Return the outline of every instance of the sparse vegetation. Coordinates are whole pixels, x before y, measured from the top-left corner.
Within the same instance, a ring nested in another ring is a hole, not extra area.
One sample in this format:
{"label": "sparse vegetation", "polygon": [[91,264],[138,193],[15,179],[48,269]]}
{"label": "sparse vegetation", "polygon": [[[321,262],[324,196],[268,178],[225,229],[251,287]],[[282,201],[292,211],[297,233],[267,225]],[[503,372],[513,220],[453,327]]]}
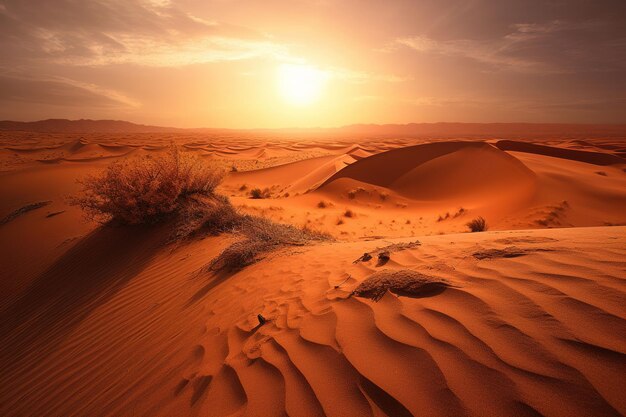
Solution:
{"label": "sparse vegetation", "polygon": [[317,207],[322,209],[327,207],[328,206],[326,202],[322,200],[319,203],[318,201]]}
{"label": "sparse vegetation", "polygon": [[196,196],[212,196],[224,175],[223,170],[205,163],[198,158],[187,153],[181,153],[178,147],[172,145],[164,154],[157,156],[150,155],[113,162],[102,174],[88,177],[80,182],[82,186],[82,195],[70,199],[70,204],[80,207],[90,218],[101,221],[113,220],[126,224],[156,223],[179,211],[190,198]]}
{"label": "sparse vegetation", "polygon": [[255,188],[250,191],[250,197],[253,199],[259,199],[263,198],[262,196],[262,192],[260,188]]}
{"label": "sparse vegetation", "polygon": [[349,199],[353,199],[356,198],[357,194],[361,193],[365,193],[366,191],[364,188],[360,187],[357,188],[349,191],[348,192],[348,197]]}
{"label": "sparse vegetation", "polygon": [[284,246],[302,246],[317,241],[322,241],[331,239],[328,235],[305,228],[298,228],[293,226],[275,223],[265,218],[246,215],[241,215],[238,224],[238,232],[246,236],[246,239],[234,243],[225,249],[221,254],[211,261],[208,267],[211,270],[237,270],[249,265],[261,259],[262,255]]}
{"label": "sparse vegetation", "polygon": [[[101,175],[89,177],[83,181],[83,194],[70,201],[84,210],[88,216],[101,220],[115,220],[125,224],[155,223],[170,218],[175,219],[171,240],[181,240],[209,234],[233,233],[246,237],[232,244],[210,263],[209,268],[213,270],[224,269],[238,269],[257,261],[263,254],[283,246],[298,246],[331,238],[326,235],[309,229],[274,223],[268,219],[239,213],[226,197],[214,192],[224,175],[224,171],[206,165],[198,159],[181,153],[173,145],[164,155],[156,157],[148,156],[113,163]],[[23,210],[32,210],[50,202],[25,207]],[[267,189],[259,193],[264,197],[270,193]]]}
{"label": "sparse vegetation", "polygon": [[476,218],[467,223],[466,222],[466,226],[470,229],[471,232],[482,232],[486,230],[487,230],[487,225],[486,220],[482,217],[480,216]]}
{"label": "sparse vegetation", "polygon": [[198,197],[189,199],[179,213],[173,235],[172,240],[188,239],[200,235],[217,235],[221,233],[236,231],[240,225],[242,220],[242,216],[230,203],[226,197],[220,195],[216,195],[210,198]]}
{"label": "sparse vegetation", "polygon": [[344,217],[351,218],[355,217],[356,215],[351,209],[347,209],[344,213]]}
{"label": "sparse vegetation", "polygon": [[271,193],[268,187],[262,190],[259,188],[255,188],[250,191],[250,198],[255,199],[262,199],[269,198],[271,197]]}

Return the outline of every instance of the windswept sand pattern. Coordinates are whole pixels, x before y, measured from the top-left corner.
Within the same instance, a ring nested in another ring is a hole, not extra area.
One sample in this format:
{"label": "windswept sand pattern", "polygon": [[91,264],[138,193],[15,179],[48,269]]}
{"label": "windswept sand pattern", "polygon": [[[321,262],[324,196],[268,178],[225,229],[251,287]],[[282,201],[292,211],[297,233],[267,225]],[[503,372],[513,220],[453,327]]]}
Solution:
{"label": "windswept sand pattern", "polygon": [[[100,234],[71,250],[2,313],[2,376],[0,392],[2,415],[153,415],[342,416],[505,416],[619,416],[626,411],[621,385],[624,375],[626,336],[625,228],[545,230],[423,237],[421,246],[396,252],[383,268],[413,270],[450,282],[448,289],[435,295],[415,299],[388,293],[378,302],[349,295],[359,283],[380,269],[374,260],[352,264],[362,252],[376,249],[377,242],[328,244],[300,250],[280,252],[236,274],[215,276],[197,271],[226,244],[217,237],[167,252],[158,250],[158,232],[152,232],[151,246],[128,244],[132,250],[123,258],[114,254],[124,248],[107,248]],[[475,259],[473,252],[507,248],[513,243],[530,249],[516,258]],[[89,260],[96,253],[107,253],[119,263],[106,265]],[[75,282],[64,288],[49,290],[62,277],[74,276]],[[111,274],[111,268],[125,269],[123,261],[135,266],[125,275]],[[269,321],[260,327],[256,314],[262,314]],[[24,310],[40,299],[37,310]]]}
{"label": "windswept sand pattern", "polygon": [[[272,321],[259,328],[254,314],[244,312],[233,328],[224,321],[237,302],[222,306],[213,301],[217,314],[208,322],[217,324],[216,331],[225,332],[226,364],[236,370],[243,364],[259,369],[275,363],[277,369],[266,370],[264,377],[273,380],[275,404],[284,402],[288,415],[312,415],[295,406],[312,392],[326,415],[408,415],[425,416],[448,415],[620,415],[625,409],[619,382],[623,378],[626,336],[624,263],[620,256],[624,246],[624,229],[612,232],[602,249],[591,249],[594,245],[584,232],[568,231],[547,245],[541,241],[553,233],[524,233],[522,241],[537,237],[536,249],[551,249],[529,253],[514,259],[471,260],[471,252],[481,247],[503,247],[487,238],[456,236],[427,239],[422,247],[397,254],[393,268],[412,268],[449,280],[454,286],[433,297],[415,299],[388,294],[378,303],[348,295],[352,287],[377,269],[374,264],[353,266],[337,255],[333,245],[297,256],[287,263],[295,267],[272,273],[260,266],[231,277],[232,290],[242,294],[225,298],[237,300],[251,295],[257,291],[263,302],[248,306],[252,313],[259,311]],[[582,240],[580,247],[593,253],[573,261],[580,276],[567,275],[574,240]],[[288,361],[300,371],[297,385],[291,382],[295,371],[284,369]],[[256,413],[257,407],[246,409],[249,415],[276,415],[273,410]],[[258,391],[242,382],[249,399]],[[453,254],[442,245],[450,239],[455,243]],[[334,288],[348,273],[351,278],[338,289]],[[341,381],[341,387],[332,387],[332,381]],[[616,335],[608,344],[607,334]],[[279,288],[273,296],[268,288]],[[241,289],[236,291],[238,280],[242,280]],[[348,243],[341,252],[350,252]],[[250,282],[256,278],[259,288]],[[309,399],[306,404],[319,405]]]}
{"label": "windswept sand pattern", "polygon": [[[623,383],[626,377],[626,192],[622,141],[614,137],[517,138],[514,143],[462,138],[314,138],[234,134],[32,134],[0,132],[0,219],[0,268],[7,278],[0,281],[0,416],[325,416],[617,416],[626,414]],[[238,237],[227,234],[187,242],[167,243],[168,226],[113,228],[82,220],[80,210],[66,201],[80,189],[75,180],[100,171],[112,160],[164,153],[172,142],[229,171],[217,192],[228,196],[238,210],[332,235],[336,240],[316,245],[278,250],[238,272],[207,272],[206,265]],[[438,284],[435,291],[403,291],[404,285],[374,301],[351,294],[361,283],[384,270]],[[487,218],[488,232],[468,234],[466,223],[479,216]],[[379,263],[378,253],[390,251],[390,259]],[[374,258],[354,263],[367,252]],[[257,187],[264,198],[250,198]]]}

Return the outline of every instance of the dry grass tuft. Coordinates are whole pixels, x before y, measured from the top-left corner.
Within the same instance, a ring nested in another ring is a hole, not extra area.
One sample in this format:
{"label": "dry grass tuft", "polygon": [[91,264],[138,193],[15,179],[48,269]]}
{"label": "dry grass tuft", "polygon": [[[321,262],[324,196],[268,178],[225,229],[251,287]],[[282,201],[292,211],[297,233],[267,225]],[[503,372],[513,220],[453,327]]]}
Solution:
{"label": "dry grass tuft", "polygon": [[406,269],[402,270],[390,270],[386,269],[374,273],[360,284],[351,294],[360,297],[369,298],[375,301],[380,300],[388,290],[396,295],[416,298],[434,296],[444,291],[450,286],[447,281],[437,278],[425,275],[415,271]]}
{"label": "dry grass tuft", "polygon": [[483,217],[479,217],[477,218],[472,220],[465,225],[469,228],[471,232],[482,232],[486,230],[487,230],[487,225],[486,221]]}
{"label": "dry grass tuft", "polygon": [[348,193],[347,194],[349,199],[355,199],[358,194],[362,193],[366,193],[366,191],[365,189],[361,187],[356,187],[358,188],[348,191]]}
{"label": "dry grass tuft", "polygon": [[217,257],[212,260],[207,269],[215,271],[226,270],[231,271],[241,269],[259,260],[260,254],[265,253],[270,249],[266,243],[267,242],[249,239],[235,242],[222,251]]}
{"label": "dry grass tuft", "polygon": [[179,211],[174,232],[172,236],[172,240],[179,240],[192,238],[197,236],[212,235],[217,235],[227,232],[234,232],[240,225],[242,221],[242,216],[230,203],[226,197],[219,195],[208,197],[196,197],[189,199]]}
{"label": "dry grass tuft", "polygon": [[247,238],[234,243],[228,247],[207,266],[210,271],[227,270],[231,271],[241,269],[261,259],[264,254],[285,246],[301,246],[331,239],[328,235],[306,228],[299,228],[289,225],[275,223],[268,219],[254,216],[241,215],[237,232],[242,233]]}
{"label": "dry grass tuft", "polygon": [[262,190],[259,188],[255,188],[250,191],[250,198],[255,199],[262,199],[269,198],[271,197],[271,193],[268,187]]}
{"label": "dry grass tuft", "polygon": [[172,145],[163,155],[155,156],[150,155],[113,162],[102,174],[88,177],[80,182],[83,188],[80,196],[71,199],[70,203],[81,208],[89,218],[101,221],[112,220],[126,224],[156,223],[179,211],[186,201],[193,196],[211,196],[224,177],[224,171],[212,165],[208,165],[197,157],[188,153],[181,153],[178,147]]}

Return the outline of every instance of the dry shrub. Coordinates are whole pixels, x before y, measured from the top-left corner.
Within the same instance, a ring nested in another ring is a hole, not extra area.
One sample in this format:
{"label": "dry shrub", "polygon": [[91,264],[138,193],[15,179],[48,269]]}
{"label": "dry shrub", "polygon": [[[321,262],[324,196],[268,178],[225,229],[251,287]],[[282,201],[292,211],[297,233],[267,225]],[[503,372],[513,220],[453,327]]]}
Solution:
{"label": "dry shrub", "polygon": [[172,236],[172,240],[178,240],[192,238],[197,236],[206,234],[215,235],[226,232],[234,232],[240,227],[243,218],[231,204],[226,197],[219,195],[208,197],[194,197],[189,199],[179,211],[177,218],[177,223]]}
{"label": "dry shrub", "polygon": [[347,209],[344,213],[344,216],[348,218],[352,218],[356,216],[356,215],[351,209]]}
{"label": "dry shrub", "polygon": [[351,199],[355,199],[358,194],[361,193],[365,193],[366,191],[365,189],[361,187],[356,187],[358,188],[348,191],[348,198]]}
{"label": "dry shrub", "polygon": [[450,284],[444,280],[428,276],[412,270],[390,270],[386,269],[381,271],[376,272],[362,282],[352,293],[352,295],[368,298],[377,301],[381,299],[388,290],[400,296],[414,297],[416,298],[436,295],[444,291]]}
{"label": "dry shrub", "polygon": [[271,193],[268,187],[262,190],[259,188],[255,188],[250,191],[250,195],[252,199],[262,199],[269,198],[271,197]]}
{"label": "dry shrub", "polygon": [[472,220],[465,225],[469,228],[471,232],[482,232],[486,230],[487,230],[487,225],[486,220],[482,217],[476,217],[478,218]]}
{"label": "dry shrub", "polygon": [[273,222],[266,218],[247,215],[240,215],[237,232],[244,234],[246,239],[234,243],[228,247],[207,266],[211,270],[238,270],[261,259],[262,255],[284,246],[303,246],[318,241],[330,240],[330,236],[307,228],[298,228],[293,226]]}
{"label": "dry shrub", "polygon": [[79,206],[90,218],[103,221],[113,220],[128,224],[154,223],[179,210],[184,202],[192,196],[211,196],[223,178],[224,172],[212,165],[208,165],[195,156],[187,153],[181,153],[177,147],[173,145],[164,154],[156,156],[148,155],[113,162],[101,175],[90,176],[80,182],[83,188],[81,195],[70,200],[71,204]]}
{"label": "dry shrub", "polygon": [[220,255],[213,259],[209,265],[209,269],[214,271],[221,270],[237,270],[249,265],[257,261],[261,253],[265,253],[268,249],[266,242],[248,239],[235,242],[222,251]]}
{"label": "dry shrub", "polygon": [[327,207],[327,203],[325,201],[321,200],[322,201],[318,202],[317,207],[322,209]]}

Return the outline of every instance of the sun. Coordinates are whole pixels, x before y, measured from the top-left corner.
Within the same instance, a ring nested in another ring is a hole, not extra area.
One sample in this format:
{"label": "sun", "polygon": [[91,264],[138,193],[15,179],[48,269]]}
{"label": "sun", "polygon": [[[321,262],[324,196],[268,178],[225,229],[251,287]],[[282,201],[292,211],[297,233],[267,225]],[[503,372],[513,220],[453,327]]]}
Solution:
{"label": "sun", "polygon": [[278,85],[281,96],[289,103],[293,105],[300,106],[310,105],[318,100],[326,83],[328,77],[327,73],[309,65],[293,64],[283,64],[278,67]]}

